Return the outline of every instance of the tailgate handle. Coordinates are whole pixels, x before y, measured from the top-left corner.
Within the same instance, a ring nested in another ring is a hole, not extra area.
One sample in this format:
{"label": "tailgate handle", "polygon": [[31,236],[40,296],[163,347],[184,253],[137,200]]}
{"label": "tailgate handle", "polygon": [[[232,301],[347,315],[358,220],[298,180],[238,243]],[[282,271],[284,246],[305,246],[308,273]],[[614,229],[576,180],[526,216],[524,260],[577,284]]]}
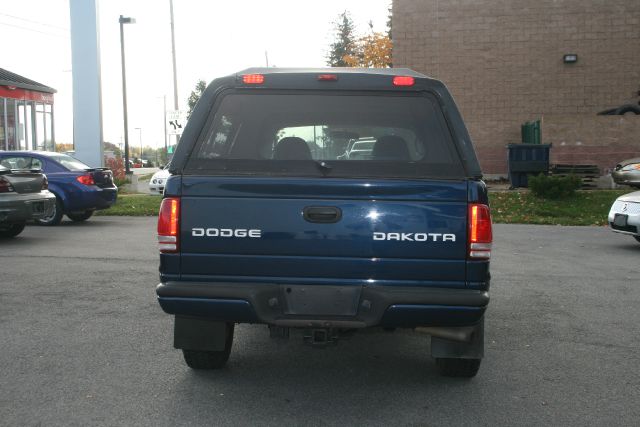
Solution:
{"label": "tailgate handle", "polygon": [[310,206],[304,208],[303,213],[304,219],[310,222],[319,223],[334,223],[339,221],[342,217],[342,213],[340,209],[336,207],[324,206]]}

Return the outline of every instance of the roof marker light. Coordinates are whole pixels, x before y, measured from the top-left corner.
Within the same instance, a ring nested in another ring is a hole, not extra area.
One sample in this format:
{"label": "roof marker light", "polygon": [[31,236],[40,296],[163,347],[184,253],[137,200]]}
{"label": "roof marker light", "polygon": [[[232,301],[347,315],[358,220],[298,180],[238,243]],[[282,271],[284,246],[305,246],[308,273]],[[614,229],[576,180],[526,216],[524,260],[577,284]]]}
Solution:
{"label": "roof marker light", "polygon": [[248,84],[263,84],[264,82],[264,75],[260,74],[248,74],[242,76],[243,82],[243,83]]}
{"label": "roof marker light", "polygon": [[416,83],[414,77],[408,76],[394,76],[393,81],[393,85],[396,86],[412,86]]}
{"label": "roof marker light", "polygon": [[336,81],[338,80],[338,76],[335,74],[319,74],[317,78],[318,81]]}

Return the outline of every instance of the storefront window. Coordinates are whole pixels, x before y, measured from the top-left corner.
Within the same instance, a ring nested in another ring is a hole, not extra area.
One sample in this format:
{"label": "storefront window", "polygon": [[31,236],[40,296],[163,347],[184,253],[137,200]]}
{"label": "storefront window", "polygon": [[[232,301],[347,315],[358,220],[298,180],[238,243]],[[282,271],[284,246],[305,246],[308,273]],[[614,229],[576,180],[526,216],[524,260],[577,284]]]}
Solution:
{"label": "storefront window", "polygon": [[5,118],[5,104],[6,100],[0,97],[0,150],[6,150],[7,148]]}
{"label": "storefront window", "polygon": [[53,116],[53,106],[47,103],[7,98],[0,97],[0,150],[38,150],[55,151]]}
{"label": "storefront window", "polygon": [[26,120],[26,149],[30,150],[34,149],[35,144],[33,120],[34,109],[33,108],[33,102],[26,102],[26,114],[25,112]]}
{"label": "storefront window", "polygon": [[44,114],[45,142],[46,150],[51,151],[55,151],[55,145],[53,137],[53,127],[52,106],[49,104],[45,104],[44,109],[45,113]]}
{"label": "storefront window", "polygon": [[16,120],[17,124],[17,149],[22,150],[26,150],[26,139],[25,108],[24,101],[17,101],[17,116]]}
{"label": "storefront window", "polygon": [[36,103],[35,106],[35,140],[36,144],[35,149],[38,150],[46,150],[46,146],[45,119],[44,104]]}
{"label": "storefront window", "polygon": [[17,150],[16,125],[16,101],[12,99],[6,99],[6,116],[7,150]]}

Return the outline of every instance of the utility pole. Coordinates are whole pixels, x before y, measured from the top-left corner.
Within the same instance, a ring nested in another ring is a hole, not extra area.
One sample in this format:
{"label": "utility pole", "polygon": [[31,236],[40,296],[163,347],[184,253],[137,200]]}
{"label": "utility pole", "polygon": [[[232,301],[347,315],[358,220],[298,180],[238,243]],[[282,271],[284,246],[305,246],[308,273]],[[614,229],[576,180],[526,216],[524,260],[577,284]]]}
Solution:
{"label": "utility pole", "polygon": [[266,66],[268,69],[269,65],[268,52],[269,51],[265,50],[265,54]]}

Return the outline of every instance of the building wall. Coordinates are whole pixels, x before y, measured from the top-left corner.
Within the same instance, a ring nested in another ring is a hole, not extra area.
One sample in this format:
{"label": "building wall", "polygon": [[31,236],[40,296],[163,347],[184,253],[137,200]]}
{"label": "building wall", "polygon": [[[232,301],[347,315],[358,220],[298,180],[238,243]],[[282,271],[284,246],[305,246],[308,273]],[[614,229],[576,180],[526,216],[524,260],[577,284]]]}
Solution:
{"label": "building wall", "polygon": [[[638,102],[640,86],[640,0],[393,0],[393,62],[395,67],[408,67],[444,81],[457,101],[475,144],[485,174],[501,174],[507,171],[505,144],[520,142],[520,124],[543,117],[543,143],[553,143],[552,161],[564,162],[569,158],[574,163],[596,162],[604,172],[622,158],[640,155],[640,116],[600,117],[597,112],[629,102]],[[577,53],[578,63],[563,64],[563,54]]]}

